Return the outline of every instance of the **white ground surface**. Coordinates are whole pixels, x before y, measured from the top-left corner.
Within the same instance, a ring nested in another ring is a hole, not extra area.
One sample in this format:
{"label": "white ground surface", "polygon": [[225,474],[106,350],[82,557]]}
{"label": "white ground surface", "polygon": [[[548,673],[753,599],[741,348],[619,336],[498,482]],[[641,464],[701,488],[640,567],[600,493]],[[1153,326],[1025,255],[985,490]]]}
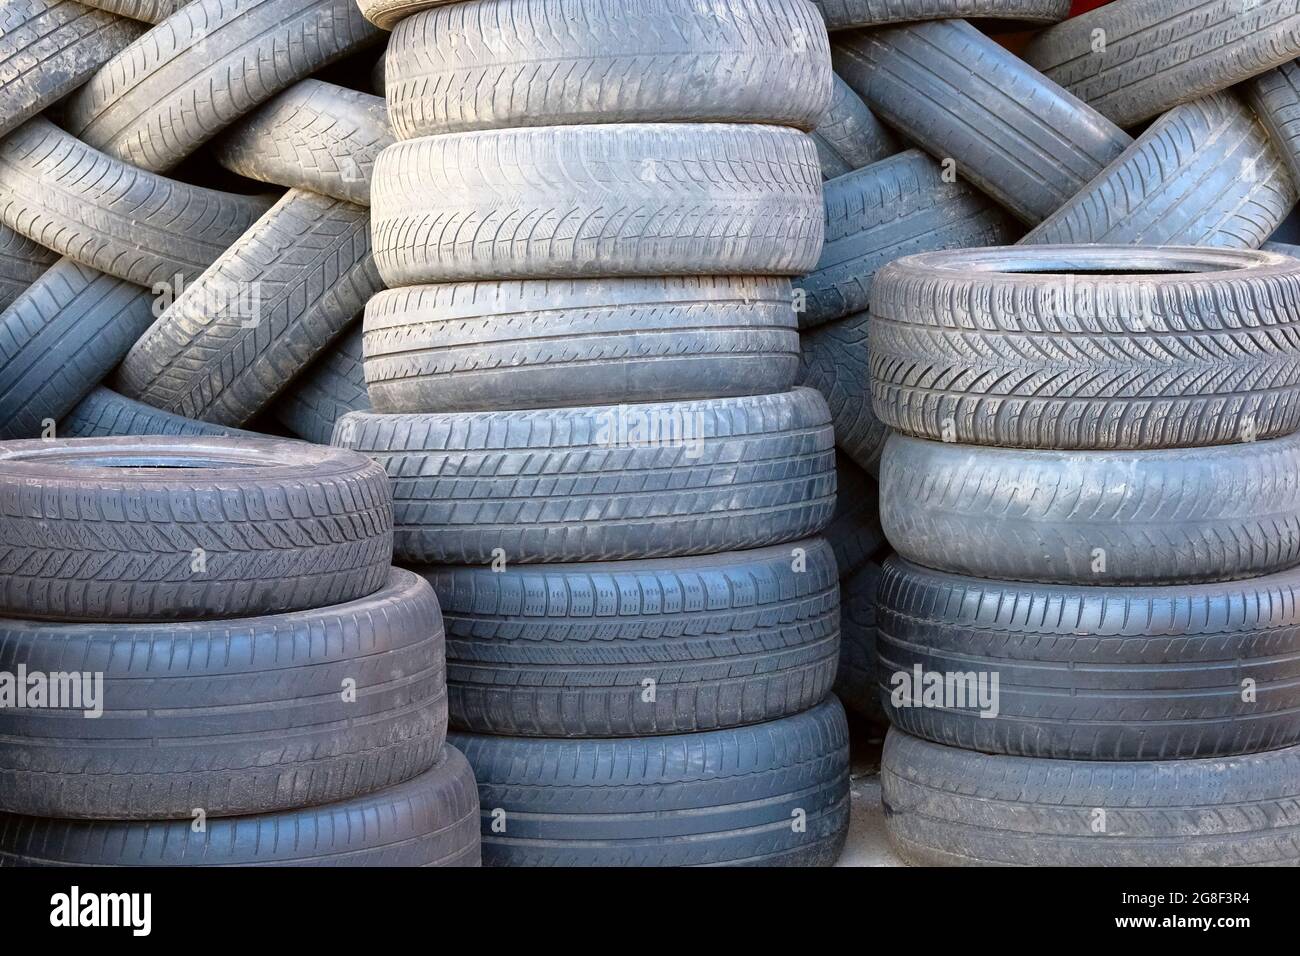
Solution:
{"label": "white ground surface", "polygon": [[880,794],[879,760],[883,737],[883,728],[875,728],[850,714],[850,729],[852,748],[851,787],[851,821],[846,846],[836,865],[840,867],[873,867],[906,865],[891,851],[885,834]]}

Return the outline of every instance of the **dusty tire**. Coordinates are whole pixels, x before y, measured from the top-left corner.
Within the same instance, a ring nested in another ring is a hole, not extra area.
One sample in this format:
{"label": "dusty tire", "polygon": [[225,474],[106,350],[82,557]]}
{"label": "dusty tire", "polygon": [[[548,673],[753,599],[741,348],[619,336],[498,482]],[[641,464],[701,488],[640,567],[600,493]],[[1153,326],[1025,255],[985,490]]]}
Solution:
{"label": "dusty tire", "polygon": [[1300,265],[1275,253],[1184,247],[1037,246],[920,254],[889,264],[877,275],[872,294],[870,333],[872,407],[882,423],[917,437],[974,444],[1051,449],[1123,449],[1192,447],[1278,437],[1300,428]]}
{"label": "dusty tire", "polygon": [[362,18],[353,0],[193,0],[109,60],[66,104],[65,121],[68,131],[93,148],[143,169],[160,172],[170,169],[227,126],[297,80],[382,36]]}
{"label": "dusty tire", "polygon": [[96,387],[58,422],[57,435],[62,438],[82,438],[124,436],[159,436],[264,437],[254,433],[216,425],[171,414],[125,397],[104,387]]}
{"label": "dusty tire", "polygon": [[44,273],[59,258],[56,254],[3,225],[0,225],[0,310],[7,309],[12,302]]}
{"label": "dusty tire", "polygon": [[460,0],[356,0],[358,6],[365,17],[371,22],[385,30],[392,30],[399,21],[420,11],[458,2]]}
{"label": "dusty tire", "polygon": [[268,209],[270,200],[215,191],[160,177],[97,152],[38,116],[0,141],[0,218],[7,226],[50,249],[100,271],[151,289],[157,283],[173,283],[178,274],[186,282],[195,279]]}
{"label": "dusty tire", "polygon": [[[301,190],[291,190],[196,281],[186,288],[129,351],[114,377],[114,387],[129,397],[182,416],[235,427],[246,423],[271,403],[291,379],[331,344],[382,286],[370,254],[368,216],[364,207]],[[255,299],[242,293],[254,289]]]}
{"label": "dusty tire", "polygon": [[832,45],[834,68],[876,114],[934,156],[955,160],[957,173],[1031,225],[1047,217],[1093,179],[1132,142],[1129,137],[1115,125],[1028,67],[1024,62],[963,21],[940,21],[838,35]]}
{"label": "dusty tire", "polygon": [[333,449],[276,439],[148,437],[0,443],[0,613],[7,617],[86,621],[138,621],[250,616],[337,604],[373,593],[386,581],[391,554],[391,506],[383,470],[362,457]]}
{"label": "dusty tire", "polygon": [[508,564],[672,557],[769,546],[814,535],[829,521],[834,505],[834,440],[825,403],[813,390],[796,389],[779,395],[667,403],[498,412],[391,415],[352,413],[338,420],[333,442],[376,457],[392,476],[396,526],[395,552],[403,561],[485,565],[503,555]]}
{"label": "dusty tire", "polygon": [[841,633],[839,666],[833,689],[846,708],[871,722],[884,723],[885,717],[880,701],[877,654],[877,616],[876,597],[881,574],[880,565],[869,563],[841,583]]}
{"label": "dusty tire", "polygon": [[666,0],[643,6],[620,0],[465,0],[409,16],[394,27],[385,60],[386,93],[394,131],[400,139],[477,130],[601,123],[763,123],[810,130],[829,103],[831,78],[829,43],[815,9],[805,0]]}
{"label": "dusty tire", "polygon": [[837,497],[834,515],[822,534],[830,544],[835,555],[839,577],[842,581],[855,574],[870,562],[886,544],[881,522],[878,487],[875,480],[855,464],[841,451],[836,452]]}
{"label": "dusty tire", "polygon": [[511,736],[574,737],[619,737],[698,732],[758,723],[802,712],[822,701],[834,681],[839,652],[839,600],[835,560],[827,541],[815,538],[769,548],[697,557],[589,564],[545,564],[499,573],[487,567],[429,566],[416,568],[433,586],[445,615],[448,638],[448,680],[452,726],[464,731]]}
{"label": "dusty tire", "polygon": [[153,322],[153,296],[146,290],[64,258],[52,266],[0,315],[0,439],[42,438],[46,421],[61,419],[117,365],[139,335]]}
{"label": "dusty tire", "polygon": [[820,168],[812,139],[799,131],[771,126],[662,123],[556,127],[449,134],[400,142],[383,151],[376,166],[372,199],[375,259],[389,287],[450,281],[525,278],[589,278],[643,275],[797,275],[813,269],[824,239]]}
{"label": "dusty tire", "polygon": [[[1300,12],[1294,0],[1265,0],[1245,6],[1238,0],[1211,0],[1190,5],[1184,0],[1129,0],[1097,8],[1040,33],[1022,53],[1034,67],[1122,127],[1128,128],[1178,105],[1221,90],[1300,57]],[[1098,35],[1108,38],[1100,51],[1093,48]]]}
{"label": "dusty tire", "polygon": [[928,441],[896,435],[886,445],[880,468],[883,521],[891,546],[908,561],[949,572],[1022,581],[1117,585],[1169,584],[1239,579],[1272,573],[1300,564],[1300,437],[1291,434],[1277,439],[1204,448],[1098,452],[1087,453],[995,448]]}
{"label": "dusty tire", "polygon": [[827,27],[831,31],[929,19],[1008,19],[1021,21],[1055,23],[1068,17],[1071,0],[810,0],[824,16]]}
{"label": "dusty tire", "polygon": [[[0,623],[0,666],[8,673],[66,673],[70,662],[102,683],[95,720],[70,707],[10,710],[0,716],[0,812],[66,819],[143,820],[189,819],[197,807],[211,817],[273,812],[347,800],[401,783],[431,768],[444,742],[447,720],[444,632],[434,591],[418,576],[394,568],[383,587],[372,595],[322,609],[212,623],[90,625],[9,621]],[[355,687],[355,700],[344,699],[343,686]]]}
{"label": "dusty tire", "polygon": [[370,411],[372,407],[368,395],[363,366],[363,336],[360,322],[331,346],[281,394],[275,406],[275,415],[278,421],[297,437],[319,444],[329,445],[336,421],[350,411]]}
{"label": "dusty tire", "polygon": [[1300,64],[1291,62],[1261,75],[1243,85],[1242,93],[1263,126],[1291,176],[1292,183],[1300,184]]}
{"label": "dusty tire", "polygon": [[962,182],[945,182],[940,165],[920,150],[910,150],[824,183],[825,243],[816,270],[795,283],[806,295],[805,309],[799,313],[800,327],[805,329],[868,309],[872,277],[881,266],[900,257],[922,251],[1008,244],[1021,234],[1020,226],[987,198]]}
{"label": "dusty tire", "polygon": [[970,752],[942,746],[891,730],[886,738],[881,771],[886,828],[892,845],[906,861],[915,865],[1090,866],[1125,867],[1298,865],[1300,858],[1295,832],[1300,820],[1300,747],[1234,758],[1128,762],[1050,760]]}
{"label": "dusty tire", "polygon": [[824,179],[829,180],[882,160],[899,151],[900,147],[892,133],[878,120],[862,100],[838,75],[832,74],[832,95],[830,104],[817,120],[812,136],[817,149]]}
{"label": "dusty tire", "polygon": [[[881,697],[892,725],[911,734],[969,750],[1056,759],[1113,760],[1165,760],[1232,755],[1285,747],[1300,741],[1300,570],[1232,582],[1158,587],[1118,587],[1011,582],[937,572],[894,558],[886,562],[879,590],[877,646]],[[952,695],[937,696],[929,681],[954,680]]]}
{"label": "dusty tire", "polygon": [[1024,244],[1095,244],[1188,245],[1258,249],[1283,221],[1297,201],[1297,189],[1277,149],[1254,114],[1231,94],[1222,92],[1178,107],[1155,120],[1122,155],[1020,241]]}
{"label": "dusty tire", "polygon": [[384,99],[308,78],[299,82],[269,101],[214,143],[213,155],[225,168],[250,179],[292,188],[308,190],[359,205],[369,206],[373,165],[380,152],[393,142]]}
{"label": "dusty tire", "polygon": [[[848,827],[848,730],[841,705],[832,696],[809,712],[749,727],[673,736],[585,741],[496,737],[453,733],[449,738],[468,758],[480,788],[484,866],[682,866],[697,865],[830,866],[840,854]],[[493,831],[493,810],[505,810],[506,833]],[[801,833],[790,821],[802,809],[807,828]]]}
{"label": "dusty tire", "polygon": [[836,444],[860,467],[875,474],[889,430],[872,410],[870,363],[868,340],[871,321],[867,313],[863,312],[822,326],[802,335],[802,360],[799,379],[800,384],[817,390],[825,399],[831,413]]}
{"label": "dusty tire", "polygon": [[150,24],[157,24],[193,0],[80,0],[84,5]]}
{"label": "dusty tire", "polygon": [[9,0],[0,14],[0,135],[7,133],[79,87],[105,62],[144,31],[142,25],[69,0]]}
{"label": "dusty tire", "polygon": [[524,409],[599,404],[613,397],[627,403],[778,393],[793,387],[799,363],[799,339],[788,280],[762,277],[666,278],[593,280],[537,280],[429,285],[380,292],[365,307],[365,369],[373,406],[380,412],[462,411]]}
{"label": "dusty tire", "polygon": [[205,831],[195,834],[191,820],[126,822],[51,820],[0,814],[0,866],[322,866],[377,867],[478,866],[480,861],[479,804],[472,772],[461,753],[446,745],[429,771],[396,786],[348,800],[310,808],[239,817],[207,818]]}

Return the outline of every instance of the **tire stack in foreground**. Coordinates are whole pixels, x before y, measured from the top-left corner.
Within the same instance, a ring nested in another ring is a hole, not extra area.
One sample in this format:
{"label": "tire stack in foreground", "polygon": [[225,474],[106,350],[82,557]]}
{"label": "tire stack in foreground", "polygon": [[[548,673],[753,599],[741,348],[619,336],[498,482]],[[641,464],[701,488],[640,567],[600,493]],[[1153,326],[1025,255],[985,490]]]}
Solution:
{"label": "tire stack in foreground", "polygon": [[447,710],[444,635],[435,594],[417,575],[391,568],[392,516],[387,477],[375,463],[351,452],[293,441],[180,437],[22,441],[0,444],[0,794],[0,865],[476,865],[479,859],[478,800],[471,770],[462,755],[445,743]]}
{"label": "tire stack in foreground", "polygon": [[501,865],[830,864],[840,852],[848,822],[847,725],[831,690],[838,652],[838,596],[834,557],[819,532],[835,504],[833,437],[826,404],[814,390],[794,388],[799,346],[790,279],[814,266],[822,244],[821,174],[809,129],[828,103],[831,73],[823,24],[807,0],[674,0],[652,5],[586,0],[560,7],[517,0],[465,0],[390,19],[393,4],[362,4],[393,32],[383,72],[396,144],[379,157],[373,191],[375,252],[388,290],[367,306],[362,353],[373,412],[344,415],[333,440],[381,460],[394,482],[397,557],[434,583],[447,619],[452,726],[480,781],[485,863]]}
{"label": "tire stack in foreground", "polygon": [[900,853],[912,862],[1086,865],[1279,864],[1300,862],[1300,602],[1300,262],[1270,252],[1081,246],[975,250],[908,257],[882,269],[872,290],[872,397],[878,414],[894,429],[881,462],[882,521],[898,556],[887,563],[880,584],[878,645],[882,701],[892,722],[881,769],[888,830]]}

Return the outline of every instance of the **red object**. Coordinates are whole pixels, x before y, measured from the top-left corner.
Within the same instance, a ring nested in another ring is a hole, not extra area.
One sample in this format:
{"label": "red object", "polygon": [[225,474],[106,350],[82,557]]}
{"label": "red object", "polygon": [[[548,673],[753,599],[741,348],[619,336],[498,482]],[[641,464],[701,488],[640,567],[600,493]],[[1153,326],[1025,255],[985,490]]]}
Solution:
{"label": "red object", "polygon": [[1071,10],[1070,16],[1075,16],[1104,5],[1112,0],[1074,0]]}

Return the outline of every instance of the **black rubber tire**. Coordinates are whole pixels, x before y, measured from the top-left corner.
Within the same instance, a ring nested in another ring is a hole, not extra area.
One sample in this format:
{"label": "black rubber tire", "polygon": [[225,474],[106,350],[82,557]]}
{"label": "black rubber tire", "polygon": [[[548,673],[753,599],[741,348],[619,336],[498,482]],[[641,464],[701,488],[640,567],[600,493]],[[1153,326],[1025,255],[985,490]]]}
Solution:
{"label": "black rubber tire", "polygon": [[870,358],[868,351],[870,320],[866,311],[826,325],[801,335],[802,359],[799,384],[815,389],[824,396],[831,413],[836,444],[860,467],[873,474],[878,470],[878,462],[890,429],[873,413],[871,397]]}
{"label": "black rubber tire", "polygon": [[941,165],[920,150],[910,150],[824,183],[825,243],[816,270],[795,283],[806,295],[805,309],[798,314],[802,329],[867,310],[872,277],[883,264],[906,255],[931,250],[1008,244],[1022,234],[1021,226],[986,197],[960,181],[945,182]]}
{"label": "black rubber tire", "polygon": [[880,565],[869,563],[841,583],[841,633],[839,665],[833,689],[846,708],[874,723],[885,723],[885,714],[880,702],[876,645],[877,639],[877,590],[881,575]]}
{"label": "black rubber tire", "polygon": [[56,427],[59,438],[82,438],[124,436],[161,436],[262,437],[255,433],[216,425],[171,414],[125,397],[104,387],[97,387],[61,419]]}
{"label": "black rubber tire", "polygon": [[363,206],[369,206],[373,166],[380,152],[394,142],[383,98],[308,78],[292,85],[222,136],[214,145],[213,155],[226,169],[257,181],[307,190]]}
{"label": "black rubber tire", "polygon": [[829,180],[882,160],[899,151],[900,147],[895,137],[874,115],[858,95],[838,75],[832,74],[832,97],[829,105],[818,119],[811,135],[817,149],[824,179]]}
{"label": "black rubber tire", "polygon": [[[1122,127],[1130,127],[1179,105],[1222,90],[1300,57],[1300,10],[1294,0],[1261,0],[1247,5],[1238,0],[1121,0],[1083,14],[1038,34],[1022,53],[1027,62]],[[1106,39],[1098,50],[1095,37]]]}
{"label": "black rubber tire", "polygon": [[697,732],[757,723],[799,713],[817,704],[830,691],[839,657],[839,587],[833,553],[825,539],[815,538],[762,549],[698,557],[588,564],[543,564],[500,573],[485,567],[427,566],[416,568],[433,586],[446,618],[451,722],[459,730],[516,737],[620,737]]}
{"label": "black rubber tire", "polygon": [[460,752],[446,745],[432,768],[403,784],[338,803],[271,814],[207,819],[205,830],[196,833],[191,821],[120,822],[53,820],[0,814],[0,866],[342,866],[353,867],[478,866],[480,862],[479,807],[472,771]]}
{"label": "black rubber tire", "polygon": [[1120,449],[1192,447],[1278,437],[1300,428],[1300,263],[1275,253],[1184,247],[1037,246],[919,254],[890,264],[878,273],[872,292],[870,335],[872,407],[882,423],[917,437],[974,444],[1049,449]]}
{"label": "black rubber tire", "polygon": [[193,0],[81,0],[86,5],[150,24],[157,24]]}
{"label": "black rubber tire", "polygon": [[0,668],[9,673],[94,673],[101,684],[98,719],[63,706],[0,711],[0,812],[44,817],[101,820],[160,820],[189,818],[196,808],[211,817],[273,812],[346,800],[407,781],[432,767],[444,742],[448,709],[444,632],[434,591],[419,576],[393,568],[384,586],[373,595],[323,609],[213,623],[91,625],[0,621]]}
{"label": "black rubber tire", "polygon": [[341,450],[270,438],[127,437],[60,441],[38,440],[0,443],[0,616],[71,621],[144,621],[249,616],[336,604],[372,594],[386,581],[391,556],[392,518],[386,475],[372,461]]}
{"label": "black rubber tire", "polygon": [[662,0],[649,5],[617,0],[465,0],[414,14],[395,25],[385,59],[386,94],[394,131],[400,139],[477,130],[601,123],[763,123],[810,130],[829,103],[831,78],[829,43],[816,9],[806,0]]}
{"label": "black rubber tire", "polygon": [[375,259],[389,287],[448,281],[527,278],[587,278],[642,275],[798,275],[814,268],[824,239],[820,168],[812,138],[794,129],[754,125],[658,123],[552,127],[449,134],[399,142],[382,152],[376,166],[372,195]]}
{"label": "black rubber tire", "polygon": [[810,0],[819,9],[831,31],[929,19],[993,18],[1042,23],[1056,23],[1069,15],[1071,0]]}
{"label": "black rubber tire", "polygon": [[45,271],[59,258],[56,254],[4,225],[0,225],[0,310],[5,309]]}
{"label": "black rubber tire", "polygon": [[28,238],[93,268],[151,289],[157,283],[194,280],[270,207],[270,199],[220,192],[157,176],[97,152],[38,116],[0,141],[0,221]]}
{"label": "black rubber tire", "polygon": [[834,515],[823,533],[835,555],[839,578],[843,581],[855,574],[870,562],[885,547],[885,538],[881,523],[878,488],[875,480],[857,465],[843,452],[836,450],[837,499]]}
{"label": "black rubber tire", "polygon": [[1021,240],[1022,244],[1191,245],[1257,249],[1285,219],[1297,201],[1296,185],[1263,125],[1233,94],[1221,92],[1178,107],[1155,120],[1128,149],[1095,178]]}
{"label": "black rubber tire", "polygon": [[324,445],[329,445],[336,421],[349,411],[371,411],[363,366],[363,336],[361,322],[357,323],[331,346],[281,394],[275,406],[275,415],[278,421],[292,433],[302,439]]}
{"label": "black rubber tire", "polygon": [[825,402],[811,389],[796,389],[779,395],[636,405],[471,413],[387,415],[353,412],[340,419],[332,441],[376,457],[388,469],[393,485],[396,555],[404,562],[486,564],[503,555],[507,564],[671,557],[764,547],[812,536],[828,522],[834,507],[834,439]]}
{"label": "black rubber tire", "polygon": [[934,156],[955,160],[957,174],[993,197],[1030,226],[1047,217],[1093,179],[1131,143],[1130,137],[1108,120],[1028,67],[1023,61],[962,20],[926,22],[899,27],[837,35],[832,44],[834,68],[877,115]]}
{"label": "black rubber tire", "polygon": [[629,403],[786,392],[794,385],[799,363],[799,339],[790,283],[781,277],[662,277],[597,280],[533,280],[416,286],[378,293],[365,307],[365,370],[373,405],[380,412],[464,411],[542,408],[606,403],[611,397]]}
{"label": "black rubber tire", "polygon": [[1300,564],[1300,434],[1270,440],[1196,449],[1078,452],[993,448],[929,441],[894,434],[887,443],[880,466],[881,512],[891,546],[909,561],[949,572],[1022,581],[1117,585],[1169,584],[1240,579],[1278,571]]}
{"label": "black rubber tire", "polygon": [[1263,74],[1242,85],[1242,93],[1263,126],[1291,176],[1292,183],[1300,184],[1300,65],[1293,61]]}
{"label": "black rubber tire", "polygon": [[848,730],[842,707],[833,696],[814,708],[798,715],[748,727],[673,736],[585,741],[496,737],[452,733],[450,739],[468,758],[480,788],[484,866],[690,866],[695,865],[830,866],[838,856],[846,838],[849,812]]}
{"label": "black rubber tire", "polygon": [[255,418],[302,369],[329,346],[383,286],[370,255],[369,218],[364,207],[297,189],[288,192],[195,282],[186,288],[129,351],[114,377],[114,387],[127,396],[172,413],[224,425],[240,426]]}
{"label": "black rubber tire", "polygon": [[1126,762],[1083,762],[982,754],[945,747],[890,729],[885,742],[881,774],[886,829],[892,846],[907,863],[926,866],[995,865],[1104,867],[1229,866],[1294,866],[1300,863],[1300,746],[1229,759]]}
{"label": "black rubber tire", "polygon": [[226,127],[296,81],[380,38],[382,34],[365,21],[353,0],[193,0],[109,60],[66,104],[65,123],[68,131],[92,147],[142,169],[158,172],[170,169]]}
{"label": "black rubber tire", "polygon": [[64,258],[52,266],[0,314],[0,439],[42,438],[48,422],[57,422],[118,364],[137,337],[153,322],[153,296],[146,290]]}
{"label": "black rubber tire", "polygon": [[[892,726],[915,735],[964,749],[1056,759],[1111,760],[1162,760],[1233,755],[1290,746],[1300,741],[1300,569],[1242,581],[1158,587],[1121,587],[1023,583],[948,574],[892,558],[885,563],[879,591],[877,647],[881,696]],[[935,700],[923,693],[936,674],[952,680],[982,680],[992,699],[972,700],[969,692]]]}
{"label": "black rubber tire", "polygon": [[145,28],[139,24],[69,0],[7,0],[0,14],[0,137],[79,87],[106,61],[141,34]]}

